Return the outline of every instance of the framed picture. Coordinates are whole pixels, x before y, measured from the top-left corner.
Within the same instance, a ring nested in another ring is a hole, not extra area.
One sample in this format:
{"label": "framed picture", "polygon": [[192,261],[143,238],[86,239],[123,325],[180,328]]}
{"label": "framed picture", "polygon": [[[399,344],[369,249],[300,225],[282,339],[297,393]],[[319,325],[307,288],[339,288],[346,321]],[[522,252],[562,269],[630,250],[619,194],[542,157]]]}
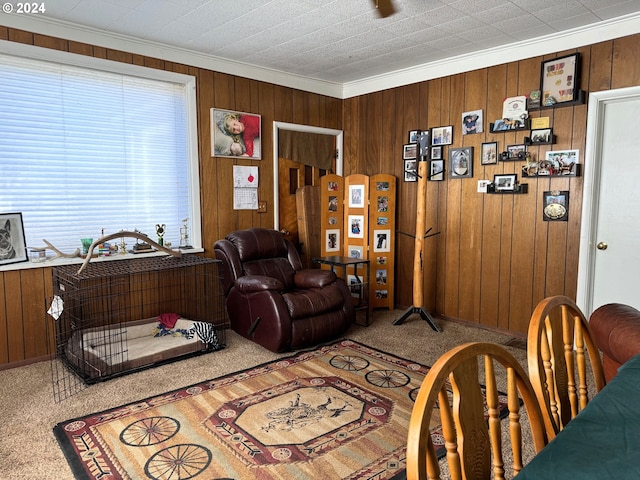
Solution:
{"label": "framed picture", "polygon": [[413,159],[417,158],[417,154],[418,146],[417,144],[405,144],[403,147],[403,159]]}
{"label": "framed picture", "polygon": [[365,196],[364,189],[364,185],[349,185],[349,199],[348,206],[351,208],[364,208],[365,201],[364,196]]}
{"label": "framed picture", "polygon": [[363,257],[363,247],[361,246],[357,246],[349,245],[348,248],[348,256],[351,258],[362,259]]}
{"label": "framed picture", "polygon": [[428,179],[434,181],[444,181],[444,160],[431,160],[430,162],[429,175]]}
{"label": "framed picture", "polygon": [[347,281],[349,289],[351,293],[351,296],[357,298],[361,298],[363,294],[363,285],[362,278],[357,277],[354,275],[347,275]]}
{"label": "framed picture", "polygon": [[568,221],[569,199],[569,191],[556,191],[547,191],[543,192],[543,221]]}
{"label": "framed picture", "polygon": [[553,133],[552,128],[545,128],[543,129],[533,129],[531,130],[529,139],[531,144],[549,144],[553,143]]}
{"label": "framed picture", "polygon": [[374,245],[373,252],[390,252],[390,235],[391,231],[388,229],[385,230],[374,230],[373,235]]}
{"label": "framed picture", "polygon": [[347,236],[350,238],[364,238],[364,215],[348,215],[348,232]]}
{"label": "framed picture", "polygon": [[417,173],[417,159],[410,159],[408,160],[404,160],[404,182],[417,182],[418,178]]}
{"label": "framed picture", "polygon": [[473,177],[473,147],[463,147],[459,148],[451,148],[449,151],[449,166],[450,178],[469,178]]}
{"label": "framed picture", "polygon": [[386,195],[380,195],[382,196],[377,196],[376,202],[377,208],[377,212],[382,213],[388,212],[389,205],[388,196]]}
{"label": "framed picture", "polygon": [[376,283],[379,284],[383,285],[387,283],[387,270],[385,269],[377,269],[376,272]]}
{"label": "framed picture", "polygon": [[4,265],[28,261],[28,255],[26,245],[23,222],[21,213],[7,213],[5,214],[0,214],[0,265]]}
{"label": "framed picture", "polygon": [[390,187],[389,184],[389,182],[376,182],[376,190],[379,191],[388,191]]}
{"label": "framed picture", "polygon": [[478,133],[483,133],[483,110],[476,110],[474,111],[464,112],[462,115],[462,134],[464,135]]}
{"label": "framed picture", "polygon": [[328,211],[333,212],[337,212],[338,210],[338,198],[337,196],[329,195],[328,200]]}
{"label": "framed picture", "polygon": [[514,191],[516,187],[517,181],[517,174],[495,174],[493,182],[495,191]]}
{"label": "framed picture", "polygon": [[483,165],[498,164],[498,142],[483,142],[481,148],[481,164]]}
{"label": "framed picture", "polygon": [[408,133],[408,143],[410,144],[414,144],[418,143],[418,130],[410,130]]}
{"label": "framed picture", "polygon": [[433,160],[438,160],[442,159],[442,146],[435,146],[431,147],[431,154],[430,158]]}
{"label": "framed picture", "polygon": [[572,150],[565,150],[547,151],[545,154],[545,162],[542,166],[545,170],[542,174],[559,175],[564,175],[571,176],[576,174],[578,161],[579,161],[579,149],[574,149]]}
{"label": "framed picture", "polygon": [[577,101],[579,92],[580,58],[579,52],[570,55],[556,58],[551,60],[543,61],[541,65],[541,106],[551,106],[563,103]]}
{"label": "framed picture", "polygon": [[442,127],[436,127],[432,129],[432,145],[448,145],[452,144],[452,126],[444,126]]}
{"label": "framed picture", "polygon": [[326,229],[326,252],[340,252],[340,229]]}
{"label": "framed picture", "polygon": [[261,159],[261,116],[256,114],[211,108],[211,134],[212,156],[217,157],[247,157],[253,159]]}
{"label": "framed picture", "polygon": [[513,159],[517,158],[521,158],[524,159],[524,156],[526,152],[526,145],[524,144],[516,144],[512,145],[508,145],[507,148],[507,153],[509,154],[509,158]]}

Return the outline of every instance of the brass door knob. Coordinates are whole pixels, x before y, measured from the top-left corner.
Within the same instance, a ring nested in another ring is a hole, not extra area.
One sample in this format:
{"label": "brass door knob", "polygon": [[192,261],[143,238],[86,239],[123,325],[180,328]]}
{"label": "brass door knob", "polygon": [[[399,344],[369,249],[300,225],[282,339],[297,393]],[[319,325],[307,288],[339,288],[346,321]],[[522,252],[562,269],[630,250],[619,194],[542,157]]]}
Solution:
{"label": "brass door knob", "polygon": [[606,250],[608,248],[608,244],[602,241],[598,243],[596,247],[600,250]]}

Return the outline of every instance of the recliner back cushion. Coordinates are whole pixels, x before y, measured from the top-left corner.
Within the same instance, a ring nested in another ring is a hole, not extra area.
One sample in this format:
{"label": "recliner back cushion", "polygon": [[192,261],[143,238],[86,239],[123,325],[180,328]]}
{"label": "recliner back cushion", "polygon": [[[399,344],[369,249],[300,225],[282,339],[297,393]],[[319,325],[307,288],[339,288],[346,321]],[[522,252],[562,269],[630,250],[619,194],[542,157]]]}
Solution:
{"label": "recliner back cushion", "polygon": [[235,246],[238,251],[239,257],[242,263],[255,260],[279,257],[287,258],[288,253],[287,246],[281,233],[277,231],[267,229],[255,228],[253,229],[243,230],[230,233],[226,238]]}
{"label": "recliner back cushion", "polygon": [[261,275],[276,278],[282,282],[285,287],[285,290],[293,289],[295,272],[292,266],[289,262],[287,258],[277,257],[276,258],[272,258],[246,262],[243,263],[243,269],[246,275]]}

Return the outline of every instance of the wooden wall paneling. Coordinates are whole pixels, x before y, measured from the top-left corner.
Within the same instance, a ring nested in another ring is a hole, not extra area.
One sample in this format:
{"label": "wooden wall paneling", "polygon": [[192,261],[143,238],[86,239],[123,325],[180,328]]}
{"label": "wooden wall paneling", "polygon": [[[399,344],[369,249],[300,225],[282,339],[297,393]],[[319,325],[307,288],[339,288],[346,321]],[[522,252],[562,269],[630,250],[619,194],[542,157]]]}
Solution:
{"label": "wooden wall paneling", "polygon": [[448,187],[446,196],[447,210],[446,230],[445,234],[446,244],[446,267],[447,274],[445,282],[445,316],[459,318],[460,296],[461,250],[468,247],[467,239],[463,237],[463,224],[469,221],[464,211],[463,198],[463,192],[466,182],[473,181],[468,179],[452,179],[448,160],[451,149],[462,146],[462,135],[459,122],[464,108],[464,74],[451,76],[449,96],[443,96],[443,106],[448,113],[448,118],[444,125],[453,125],[453,143],[444,150],[443,156],[446,160],[446,174]]}
{"label": "wooden wall paneling", "polygon": [[[215,212],[224,212],[224,214],[218,216],[219,233],[223,236],[232,231],[245,228],[245,225],[241,224],[239,218],[238,211],[233,209],[233,167],[235,160],[231,158],[221,157],[211,158],[216,164],[215,178],[206,179],[208,187],[213,194],[216,195]],[[214,72],[214,103],[211,107],[234,110],[236,109],[236,97],[234,76]],[[216,214],[211,211],[206,214]]]}
{"label": "wooden wall paneling", "polygon": [[[7,313],[7,296],[5,288],[6,285],[5,280],[5,272],[0,272],[0,365],[5,364],[9,362],[9,343],[11,340],[12,334],[9,329]],[[0,34],[3,32],[0,28]]]}
{"label": "wooden wall paneling", "polygon": [[382,109],[380,127],[381,129],[380,136],[380,163],[379,172],[387,172],[395,176],[401,181],[404,180],[402,156],[399,152],[402,152],[402,136],[401,125],[395,121],[396,116],[398,89],[390,89],[382,92]]}
{"label": "wooden wall paneling", "polygon": [[20,278],[20,270],[4,272],[5,311],[7,322],[6,321],[8,336],[8,363],[21,361],[25,359],[24,323],[22,301],[22,295],[30,296],[30,292],[23,290]]}
{"label": "wooden wall paneling", "polygon": [[8,40],[9,35],[8,32],[8,28],[3,26],[0,26],[0,40]]}
{"label": "wooden wall paneling", "polygon": [[9,41],[11,41],[26,44],[33,45],[34,34],[29,32],[11,28],[13,29],[9,29]]}
{"label": "wooden wall paneling", "polygon": [[[481,254],[481,268],[480,285],[481,291],[480,314],[480,323],[492,327],[498,327],[500,288],[501,236],[503,195],[483,195],[483,224]],[[502,101],[506,95],[506,64],[487,68],[487,80],[485,96],[486,100],[484,115],[484,142],[498,142],[497,152],[504,150],[504,135],[499,133],[491,133],[489,124],[494,122],[502,116]],[[495,174],[501,173],[505,163],[498,161],[498,163],[483,166],[483,178],[492,181]]]}
{"label": "wooden wall paneling", "polygon": [[[510,304],[508,320],[508,327],[523,333],[527,331],[529,321],[533,308],[533,287],[535,222],[532,216],[536,206],[536,197],[530,194],[513,195],[513,232],[512,236],[513,248],[511,253]],[[535,58],[517,63],[517,77],[515,83],[515,95],[528,94],[531,90],[539,88],[540,62]],[[515,144],[522,144],[530,132],[526,130],[515,132]],[[520,180],[522,161],[508,162],[513,165],[512,171],[517,174]]]}
{"label": "wooden wall paneling", "polygon": [[294,123],[293,112],[292,90],[290,88],[279,86],[273,86],[274,94],[274,110],[275,120],[288,123]]}
{"label": "wooden wall paneling", "polygon": [[367,140],[365,144],[365,153],[362,168],[360,172],[370,176],[382,172],[381,167],[382,163],[381,156],[381,142],[383,126],[383,97],[382,92],[377,92],[370,95],[370,100],[367,104],[366,125]]}
{"label": "wooden wall paneling", "polygon": [[273,158],[273,144],[274,140],[272,132],[275,119],[275,93],[273,85],[262,82],[258,85],[259,105],[259,110],[262,116],[262,156],[263,160],[260,163],[260,173],[258,193],[259,200],[267,202],[267,213],[261,214],[257,214],[258,219],[255,225],[264,228],[274,228],[274,221],[273,163],[279,159]]}
{"label": "wooden wall paneling", "polygon": [[460,253],[461,270],[460,281],[460,292],[467,299],[460,304],[460,316],[478,322],[480,317],[481,289],[481,255],[477,254],[481,250],[482,231],[483,227],[482,220],[483,200],[482,195],[477,192],[477,180],[483,178],[483,173],[481,165],[481,145],[484,137],[484,133],[462,135],[462,117],[464,112],[479,109],[485,109],[487,82],[487,69],[481,69],[465,73],[463,86],[464,90],[462,109],[456,126],[460,132],[461,146],[473,148],[473,178],[464,180],[463,185],[462,205],[463,221],[461,226],[462,246]]}
{"label": "wooden wall paneling", "polygon": [[[611,89],[614,51],[614,41],[607,41],[592,45],[589,49],[590,55],[588,65],[588,82],[583,78],[581,84],[583,89],[591,93],[607,90]],[[584,67],[586,62],[582,62]],[[597,61],[592,60],[597,59]]]}
{"label": "wooden wall paneling", "polygon": [[[252,85],[254,81],[241,77],[234,77],[234,84],[235,105],[234,110],[242,112],[259,114],[258,102],[257,97],[257,92],[253,96]],[[258,224],[257,214],[255,210],[236,210],[236,213],[239,229],[250,228]],[[258,166],[259,170],[258,179],[259,185],[262,183],[261,166],[268,168],[268,162],[251,160],[240,156],[238,159],[226,159],[235,165],[248,166]],[[261,118],[262,135],[261,142],[265,135],[271,135],[271,132],[266,132]],[[230,182],[233,177],[222,177],[218,181]],[[293,196],[293,203],[295,208],[295,193]],[[261,148],[262,155],[264,159],[264,153]]]}
{"label": "wooden wall paneling", "polygon": [[36,46],[58,50],[63,51],[68,51],[68,43],[66,40],[45,35],[38,34],[34,34],[33,38],[34,42],[33,44]]}
{"label": "wooden wall paneling", "polygon": [[[196,89],[198,110],[199,162],[200,186],[201,216],[202,241],[208,255],[213,256],[213,245],[217,239],[224,236],[220,227],[218,211],[218,164],[222,159],[212,157],[211,132],[211,120],[210,109],[214,104],[214,77],[213,72],[206,70],[200,70],[197,77],[197,85]],[[191,223],[198,220],[190,219]]]}
{"label": "wooden wall paneling", "polygon": [[21,296],[22,304],[22,313],[24,340],[24,358],[35,358],[47,355],[47,338],[45,324],[45,317],[46,307],[44,309],[46,293],[43,276],[45,269],[40,268],[20,270],[20,282],[23,291],[29,293]]}
{"label": "wooden wall paneling", "polygon": [[640,40],[638,35],[615,39],[613,42],[613,61],[611,89],[616,89],[638,85],[640,82],[640,62],[637,61],[640,57]]}

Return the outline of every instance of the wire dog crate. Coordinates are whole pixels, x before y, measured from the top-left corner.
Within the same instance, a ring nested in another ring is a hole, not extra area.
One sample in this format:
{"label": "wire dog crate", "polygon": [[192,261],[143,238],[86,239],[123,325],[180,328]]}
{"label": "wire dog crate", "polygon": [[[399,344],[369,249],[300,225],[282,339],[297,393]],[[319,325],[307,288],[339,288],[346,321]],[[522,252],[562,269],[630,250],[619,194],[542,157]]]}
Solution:
{"label": "wire dog crate", "polygon": [[125,261],[90,262],[80,274],[77,265],[53,267],[53,297],[49,303],[48,314],[54,318],[53,325],[55,353],[52,357],[52,374],[56,401],[69,396],[87,385],[146,368],[188,357],[221,349],[226,346],[226,330],[228,326],[221,283],[220,261],[193,255],[137,258]]}

